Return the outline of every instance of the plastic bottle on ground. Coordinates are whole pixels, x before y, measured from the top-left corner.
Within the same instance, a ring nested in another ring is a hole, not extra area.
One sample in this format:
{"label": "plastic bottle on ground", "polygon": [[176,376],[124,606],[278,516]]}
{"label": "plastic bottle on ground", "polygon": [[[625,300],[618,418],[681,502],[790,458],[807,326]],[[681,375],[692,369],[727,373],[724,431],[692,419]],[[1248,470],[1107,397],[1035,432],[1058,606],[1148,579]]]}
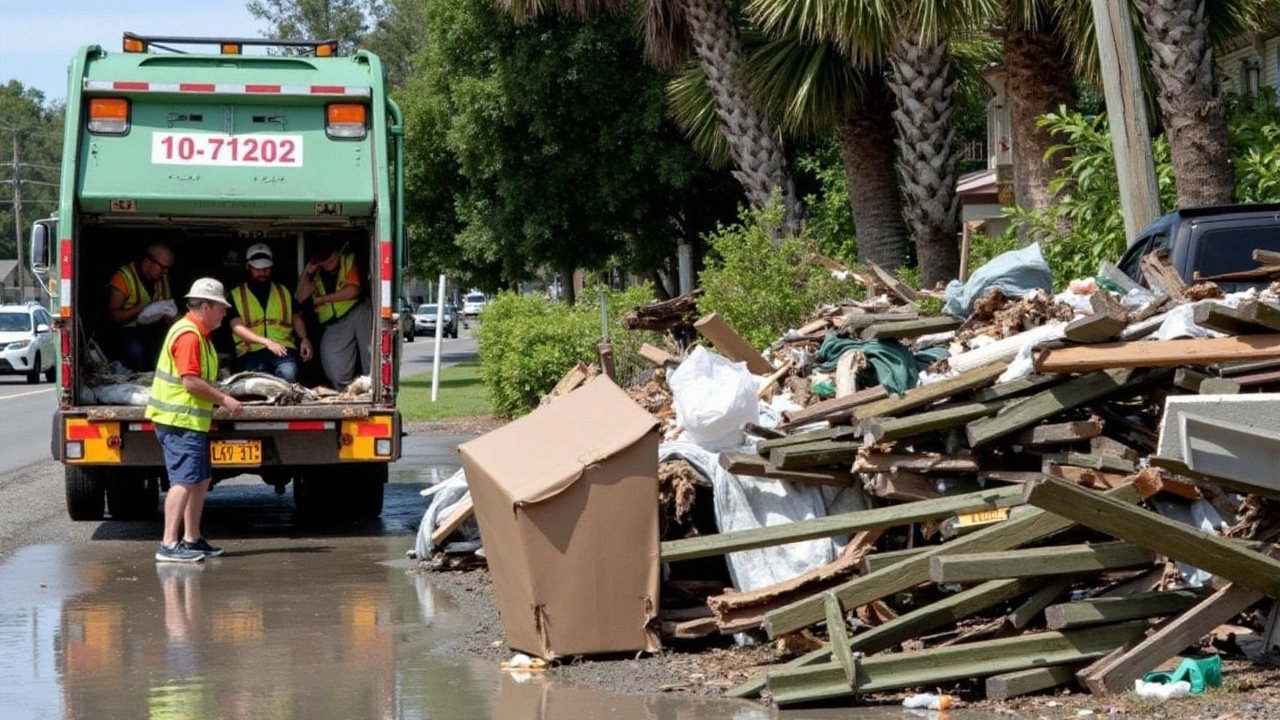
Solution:
{"label": "plastic bottle on ground", "polygon": [[944,710],[950,708],[952,701],[951,697],[945,694],[927,693],[922,693],[906,697],[902,702],[903,707],[908,708],[935,710]]}

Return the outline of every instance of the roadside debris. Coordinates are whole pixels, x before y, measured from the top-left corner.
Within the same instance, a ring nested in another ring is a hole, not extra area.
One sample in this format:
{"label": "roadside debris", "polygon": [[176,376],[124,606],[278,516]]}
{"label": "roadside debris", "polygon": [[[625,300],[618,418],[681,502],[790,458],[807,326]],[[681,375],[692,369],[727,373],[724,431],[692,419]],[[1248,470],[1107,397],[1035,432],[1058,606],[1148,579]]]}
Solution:
{"label": "roadside debris", "polygon": [[[906,697],[907,707],[945,707],[954,697],[1003,699],[1072,685],[1097,693],[1139,692],[1163,699],[1183,694],[1179,673],[1148,674],[1170,664],[1222,680],[1212,633],[1225,623],[1240,627],[1235,646],[1259,658],[1280,644],[1280,624],[1269,600],[1280,597],[1280,561],[1271,556],[1280,528],[1275,460],[1280,454],[1280,392],[1280,347],[1280,294],[1276,286],[1225,295],[1209,282],[1188,288],[1169,281],[1156,293],[1103,278],[1083,280],[1054,296],[1037,248],[998,257],[965,285],[948,288],[947,300],[962,316],[921,314],[922,293],[890,287],[876,271],[862,280],[889,292],[820,311],[763,351],[750,347],[715,313],[697,319],[689,297],[632,312],[636,325],[669,331],[667,348],[645,348],[653,369],[627,393],[657,423],[662,436],[652,497],[662,541],[650,564],[632,562],[652,548],[608,543],[612,584],[644,577],[664,565],[660,605],[652,624],[669,644],[733,635],[741,641],[822,642],[727,692],[735,697],[764,697],[782,706],[819,701],[855,703],[868,696],[926,690]],[[576,367],[553,395],[567,399],[610,381]],[[518,502],[479,520],[491,543],[516,542],[505,529]],[[544,628],[537,643],[507,631],[512,647],[549,657]],[[591,514],[621,511],[586,506],[558,521],[596,526]],[[555,570],[562,583],[598,583],[587,568]],[[1167,277],[1167,258],[1151,256],[1142,265],[1148,277]],[[677,337],[691,328],[713,346],[684,349]],[[560,442],[582,457],[583,432],[562,432]],[[522,571],[539,577],[553,560],[530,557]],[[583,601],[578,618],[607,619],[602,607]],[[478,456],[463,449],[468,481]],[[436,512],[428,532],[445,528]],[[426,533],[435,548],[447,537]],[[501,444],[508,455],[525,446]]]}

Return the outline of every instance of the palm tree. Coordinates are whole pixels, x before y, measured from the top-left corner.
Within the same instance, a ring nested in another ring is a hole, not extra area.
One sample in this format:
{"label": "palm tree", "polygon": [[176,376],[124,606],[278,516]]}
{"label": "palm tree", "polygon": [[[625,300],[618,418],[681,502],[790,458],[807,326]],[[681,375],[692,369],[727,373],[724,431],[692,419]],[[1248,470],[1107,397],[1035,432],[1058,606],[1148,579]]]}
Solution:
{"label": "palm tree", "polygon": [[[731,12],[729,0],[646,0],[643,14],[647,55],[659,67],[678,68],[690,57],[696,57],[712,93],[719,128],[728,142],[729,153],[736,169],[733,174],[742,186],[753,207],[764,208],[775,192],[779,193],[785,208],[784,233],[793,234],[799,230],[802,214],[779,137],[765,116],[753,105],[745,88],[744,67],[746,59],[739,30]],[[586,18],[598,13],[618,11],[628,4],[623,0],[497,0],[498,4],[519,21],[534,17],[554,6],[573,17]]]}

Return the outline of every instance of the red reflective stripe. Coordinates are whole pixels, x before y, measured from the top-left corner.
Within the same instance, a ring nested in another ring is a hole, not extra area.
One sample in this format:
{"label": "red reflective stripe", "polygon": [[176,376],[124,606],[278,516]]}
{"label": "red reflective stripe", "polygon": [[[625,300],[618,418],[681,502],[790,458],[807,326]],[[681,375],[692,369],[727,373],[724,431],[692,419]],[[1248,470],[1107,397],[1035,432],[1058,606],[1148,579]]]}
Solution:
{"label": "red reflective stripe", "polygon": [[99,439],[102,437],[100,427],[93,425],[67,425],[67,438],[70,440],[81,440]]}
{"label": "red reflective stripe", "polygon": [[216,89],[216,85],[211,83],[179,83],[179,91],[184,92],[214,92]]}
{"label": "red reflective stripe", "polygon": [[116,81],[111,84],[114,90],[125,90],[144,91],[149,90],[149,82],[121,81]]}
{"label": "red reflective stripe", "polygon": [[289,430],[302,430],[306,431],[311,430],[325,430],[325,421],[290,421],[287,426]]}
{"label": "red reflective stripe", "polygon": [[309,87],[312,94],[345,94],[346,88],[343,86],[317,85],[313,85]]}
{"label": "red reflective stripe", "polygon": [[384,239],[380,244],[381,274],[380,280],[388,280],[392,278],[392,243],[390,239]]}
{"label": "red reflective stripe", "polygon": [[[60,241],[59,264],[59,280],[70,280],[72,276],[72,259],[73,253],[72,240],[69,238],[65,238]],[[65,297],[62,300],[64,304],[68,301]]]}
{"label": "red reflective stripe", "polygon": [[148,421],[141,423],[140,428],[141,431],[152,432],[154,431],[154,423]]}
{"label": "red reflective stripe", "polygon": [[281,85],[245,85],[245,93],[281,93]]}
{"label": "red reflective stripe", "polygon": [[361,437],[390,437],[390,425],[373,422],[362,422],[357,424],[357,435]]}

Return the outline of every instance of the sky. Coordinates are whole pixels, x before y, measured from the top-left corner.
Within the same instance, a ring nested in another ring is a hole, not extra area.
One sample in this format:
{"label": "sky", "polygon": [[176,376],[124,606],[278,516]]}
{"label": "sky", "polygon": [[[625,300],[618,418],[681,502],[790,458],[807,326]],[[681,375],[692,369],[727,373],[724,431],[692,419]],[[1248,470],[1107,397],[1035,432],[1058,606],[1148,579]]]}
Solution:
{"label": "sky", "polygon": [[88,44],[98,44],[109,51],[120,51],[123,32],[129,31],[142,35],[243,37],[261,37],[265,24],[251,15],[246,8],[247,0],[0,0],[0,85],[14,79],[42,91],[47,100],[64,100],[66,93],[66,67],[78,47]]}

